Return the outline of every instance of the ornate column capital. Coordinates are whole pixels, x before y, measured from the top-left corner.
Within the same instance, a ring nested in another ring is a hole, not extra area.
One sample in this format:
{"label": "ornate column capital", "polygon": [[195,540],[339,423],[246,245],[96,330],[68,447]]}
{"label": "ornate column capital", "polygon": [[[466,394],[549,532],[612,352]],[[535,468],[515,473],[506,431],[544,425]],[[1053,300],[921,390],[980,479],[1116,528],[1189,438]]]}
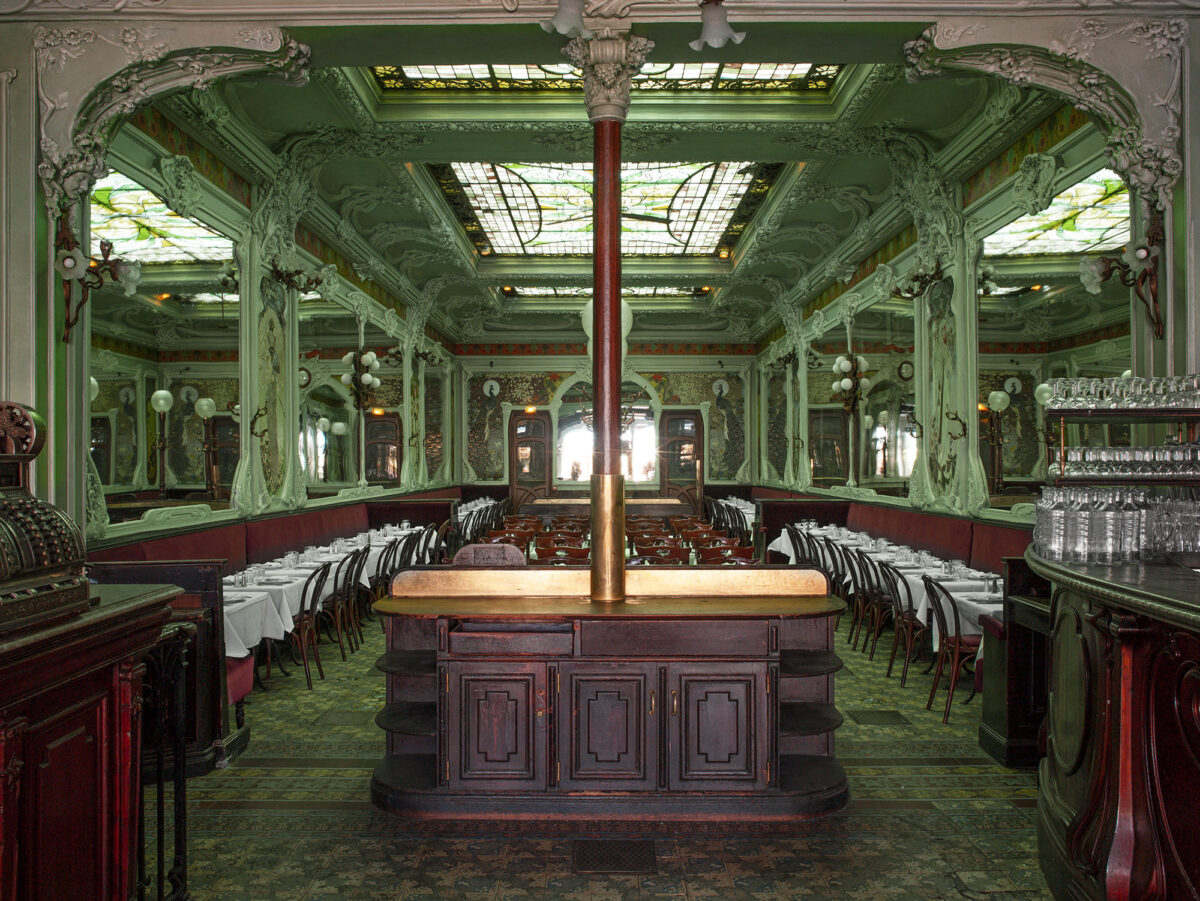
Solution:
{"label": "ornate column capital", "polygon": [[624,123],[628,110],[632,77],[639,72],[655,43],[646,38],[605,28],[600,30],[591,38],[577,37],[568,42],[562,51],[583,73],[586,105],[590,121],[615,120]]}

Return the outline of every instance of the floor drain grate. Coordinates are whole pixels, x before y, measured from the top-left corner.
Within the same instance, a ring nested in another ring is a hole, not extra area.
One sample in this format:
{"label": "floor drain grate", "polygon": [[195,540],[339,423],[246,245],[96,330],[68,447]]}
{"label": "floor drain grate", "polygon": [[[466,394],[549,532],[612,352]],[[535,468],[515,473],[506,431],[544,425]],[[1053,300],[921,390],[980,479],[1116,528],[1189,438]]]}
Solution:
{"label": "floor drain grate", "polygon": [[573,874],[657,874],[653,840],[576,840],[573,844]]}
{"label": "floor drain grate", "polygon": [[892,710],[848,710],[848,714],[855,722],[861,725],[911,725],[911,721],[898,711]]}

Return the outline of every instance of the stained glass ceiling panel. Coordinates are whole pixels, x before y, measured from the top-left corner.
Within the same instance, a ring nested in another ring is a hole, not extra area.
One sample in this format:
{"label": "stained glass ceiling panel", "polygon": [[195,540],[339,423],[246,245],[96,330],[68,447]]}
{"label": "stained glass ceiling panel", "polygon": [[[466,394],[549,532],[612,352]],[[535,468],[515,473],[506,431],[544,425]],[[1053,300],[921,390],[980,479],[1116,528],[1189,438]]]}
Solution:
{"label": "stained glass ceiling panel", "polygon": [[[506,296],[529,299],[540,298],[590,298],[594,290],[589,286],[521,286],[504,290]],[[623,297],[675,299],[693,298],[699,290],[702,294],[702,289],[674,286],[668,287],[633,286],[623,286],[620,293]]]}
{"label": "stained glass ceiling panel", "polygon": [[[826,92],[833,86],[841,70],[839,65],[816,65],[809,63],[741,63],[689,62],[685,63],[646,63],[631,84],[635,90],[795,91],[802,92]],[[524,90],[544,91],[582,89],[582,73],[567,63],[544,64],[476,64],[375,66],[370,69],[379,87],[385,91],[439,90]]]}
{"label": "stained glass ceiling panel", "polygon": [[1117,249],[1125,245],[1129,239],[1130,211],[1128,189],[1115,172],[1104,169],[1080,181],[1054,198],[1048,208],[1035,215],[1022,217],[984,239],[984,255],[988,257],[1076,253]]}
{"label": "stained glass ceiling panel", "polygon": [[[441,179],[443,189],[451,194],[461,189],[485,238],[484,252],[527,255],[586,255],[592,252],[592,172],[591,163],[451,163],[455,186]],[[622,165],[622,255],[702,255],[716,253],[726,238],[726,230],[755,177],[752,166],[743,162],[709,163],[626,163]]]}
{"label": "stained glass ceiling panel", "polygon": [[99,243],[103,239],[113,242],[113,256],[146,263],[224,261],[233,259],[232,241],[219,233],[172,211],[159,197],[131,179],[111,170],[108,175],[97,182],[91,194],[90,223],[93,257],[100,257]]}

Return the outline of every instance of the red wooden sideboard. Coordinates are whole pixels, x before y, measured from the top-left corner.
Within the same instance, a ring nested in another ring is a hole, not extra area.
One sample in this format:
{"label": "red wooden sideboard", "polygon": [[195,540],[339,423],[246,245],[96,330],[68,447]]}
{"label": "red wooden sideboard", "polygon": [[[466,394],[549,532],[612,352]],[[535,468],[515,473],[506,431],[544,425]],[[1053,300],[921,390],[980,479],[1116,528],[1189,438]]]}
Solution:
{"label": "red wooden sideboard", "polygon": [[169,614],[168,602],[180,591],[172,586],[92,586],[99,602],[75,618],[0,639],[0,789],[0,899],[76,899],[126,901],[132,894],[140,759],[143,658],[158,641]]}

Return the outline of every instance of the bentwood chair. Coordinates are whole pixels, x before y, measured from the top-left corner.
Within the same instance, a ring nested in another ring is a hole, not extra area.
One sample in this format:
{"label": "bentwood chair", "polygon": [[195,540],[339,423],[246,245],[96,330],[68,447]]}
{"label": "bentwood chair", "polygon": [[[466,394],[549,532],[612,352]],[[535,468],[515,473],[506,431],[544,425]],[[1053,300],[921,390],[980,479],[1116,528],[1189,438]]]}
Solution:
{"label": "bentwood chair", "polygon": [[687,564],[690,560],[690,550],[686,548],[679,548],[664,546],[657,546],[651,547],[638,545],[635,549],[635,556],[650,563]]}
{"label": "bentwood chair", "polygon": [[938,647],[934,679],[926,709],[931,709],[944,670],[949,669],[949,686],[942,723],[948,723],[952,700],[963,667],[973,663],[982,639],[981,635],[966,636],[962,635],[958,608],[949,592],[937,581],[926,575],[922,577],[938,629]]}
{"label": "bentwood chair", "polygon": [[585,547],[559,546],[543,547],[537,549],[537,557],[530,562],[538,562],[555,559],[577,561],[587,561],[590,557],[590,549]]}
{"label": "bentwood chair", "polygon": [[[300,610],[294,621],[291,636],[294,648],[299,652],[309,690],[313,688],[308,653],[310,648],[320,677],[323,681],[323,670],[317,646],[317,619],[325,585],[329,576],[332,563],[326,562],[320,567],[312,571],[306,580],[303,589]],[[268,657],[267,677],[270,677],[270,661]]]}
{"label": "bentwood chair", "polygon": [[905,687],[908,670],[914,655],[919,653],[929,631],[929,626],[917,616],[908,582],[900,571],[890,564],[883,561],[880,565],[881,575],[889,584],[893,606],[894,638],[887,674],[890,678],[899,646],[903,643],[905,654],[902,667],[900,686]]}
{"label": "bentwood chair", "polygon": [[361,552],[368,550],[365,548],[346,555],[337,564],[333,572],[334,583],[333,590],[323,604],[319,617],[331,641],[335,630],[343,661],[347,659],[345,637],[350,630],[347,612],[349,604],[349,593],[356,575]]}
{"label": "bentwood chair", "polygon": [[395,559],[400,549],[403,539],[399,537],[389,540],[377,559],[375,570],[370,579],[370,589],[373,600],[379,600],[385,593],[390,580],[390,576],[395,564]]}
{"label": "bentwood chair", "polygon": [[879,637],[889,620],[893,619],[893,603],[890,592],[890,587],[883,579],[875,560],[860,549],[855,548],[854,553],[858,560],[858,568],[863,578],[863,585],[867,606],[865,619],[868,631],[863,640],[863,650],[866,650],[867,640],[871,643],[869,659],[873,660]]}

